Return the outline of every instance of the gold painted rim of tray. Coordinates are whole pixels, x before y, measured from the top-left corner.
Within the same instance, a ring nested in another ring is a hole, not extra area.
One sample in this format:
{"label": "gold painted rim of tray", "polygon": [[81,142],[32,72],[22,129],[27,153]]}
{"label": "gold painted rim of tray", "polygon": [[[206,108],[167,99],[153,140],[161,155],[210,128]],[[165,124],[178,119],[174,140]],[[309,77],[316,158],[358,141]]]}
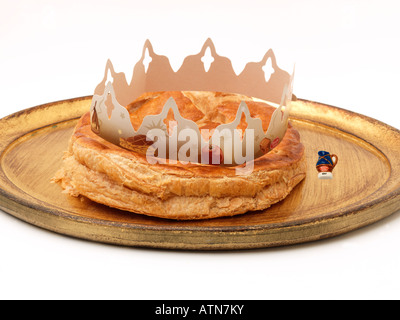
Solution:
{"label": "gold painted rim of tray", "polygon": [[[143,216],[110,208],[94,203],[87,199],[72,199],[62,192],[58,185],[50,183],[50,179],[61,164],[62,153],[67,147],[69,137],[78,118],[89,109],[92,95],[42,105],[17,112],[0,120],[0,209],[22,220],[39,227],[65,235],[98,242],[129,246],[159,248],[198,250],[225,250],[270,247],[302,243],[327,238],[348,232],[381,220],[400,209],[400,131],[374,119],[336,107],[301,99],[293,102],[290,120],[299,131],[306,148],[307,164],[307,176],[285,200],[261,212],[253,212],[233,217],[194,221],[174,221]],[[333,172],[333,180],[318,180],[315,166],[318,150],[326,150],[339,156],[339,161]]]}

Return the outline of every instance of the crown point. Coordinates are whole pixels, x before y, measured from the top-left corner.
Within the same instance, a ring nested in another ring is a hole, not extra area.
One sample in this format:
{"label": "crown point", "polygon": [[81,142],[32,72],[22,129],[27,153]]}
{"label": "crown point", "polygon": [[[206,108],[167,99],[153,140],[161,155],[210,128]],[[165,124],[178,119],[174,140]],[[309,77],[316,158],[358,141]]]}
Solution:
{"label": "crown point", "polygon": [[210,39],[212,38],[207,38],[207,39],[204,44],[202,48],[202,52],[204,53],[207,49],[208,48],[210,49],[212,56],[215,56],[216,54],[215,46],[212,40]]}
{"label": "crown point", "polygon": [[109,72],[114,73],[114,70],[113,65],[110,59],[108,59],[106,64],[106,68],[105,70],[107,75]]}
{"label": "crown point", "polygon": [[146,48],[151,56],[154,52],[153,53],[153,48],[151,43],[149,39],[146,39],[146,40],[143,47],[143,55],[141,56],[144,56],[146,50]]}
{"label": "crown point", "polygon": [[265,65],[269,59],[270,61],[271,59],[272,66],[275,67],[276,67],[276,58],[274,53],[272,49],[269,49],[264,56],[262,60],[263,65]]}

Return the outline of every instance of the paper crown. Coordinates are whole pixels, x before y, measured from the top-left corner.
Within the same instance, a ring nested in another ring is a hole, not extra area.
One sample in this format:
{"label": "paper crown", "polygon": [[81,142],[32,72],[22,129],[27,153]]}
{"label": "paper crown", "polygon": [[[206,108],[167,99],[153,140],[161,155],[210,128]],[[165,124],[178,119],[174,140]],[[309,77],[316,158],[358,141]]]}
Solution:
{"label": "paper crown", "polygon": [[[141,59],[135,65],[129,85],[123,72],[116,73],[110,60],[107,61],[104,78],[95,90],[90,110],[92,130],[106,140],[122,147],[126,147],[121,141],[131,141],[143,139],[166,145],[166,150],[153,154],[155,149],[148,159],[163,161],[167,159],[208,163],[209,160],[201,156],[204,146],[216,146],[222,150],[224,164],[237,165],[254,159],[262,153],[268,152],[279,144],[286,132],[290,110],[290,103],[292,96],[294,71],[291,75],[277,66],[275,56],[271,49],[266,53],[261,61],[248,63],[240,74],[236,75],[229,59],[218,55],[211,39],[207,39],[199,53],[186,57],[178,71],[174,72],[167,57],[155,54],[149,39],[145,42]],[[240,102],[235,119],[232,123],[219,125],[207,142],[201,134],[198,125],[193,121],[182,117],[173,97],[166,102],[160,114],[145,116],[137,132],[133,127],[126,106],[144,93],[161,91],[210,91],[242,94],[279,105],[272,115],[267,131],[263,131],[261,119],[252,117],[245,101]],[[172,132],[168,132],[163,122],[171,108],[176,122]],[[248,125],[244,132],[238,135],[237,128],[243,114]],[[274,70],[267,81],[263,68],[267,63],[269,59]],[[203,58],[209,49],[213,61],[207,69]],[[268,150],[261,150],[260,144],[263,139],[269,139]],[[147,52],[151,60],[146,69],[145,60]],[[175,141],[177,145],[172,146],[170,141]],[[187,143],[188,135],[191,142]]]}

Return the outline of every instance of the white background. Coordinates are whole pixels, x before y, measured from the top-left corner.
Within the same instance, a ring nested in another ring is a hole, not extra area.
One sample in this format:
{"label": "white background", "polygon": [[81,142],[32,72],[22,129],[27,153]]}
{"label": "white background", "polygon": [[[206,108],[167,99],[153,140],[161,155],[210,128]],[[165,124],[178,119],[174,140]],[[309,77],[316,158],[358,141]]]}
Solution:
{"label": "white background", "polygon": [[[247,61],[260,61],[269,48],[274,49],[279,67],[289,71],[296,64],[294,92],[298,97],[330,104],[367,115],[400,129],[399,79],[400,67],[399,23],[400,5],[399,1],[292,1],[288,0],[240,1],[176,1],[126,1],[84,0],[54,1],[0,0],[0,117],[40,104],[92,94],[95,87],[102,79],[106,62],[109,57],[118,72],[125,72],[128,80],[146,39],[150,39],[157,54],[168,56],[173,68],[177,71],[185,56],[198,53],[207,37],[213,38],[218,53],[231,59],[236,72],[240,72]],[[0,211],[0,298],[5,299],[400,299],[400,212],[368,227],[332,239],[280,248],[227,252],[185,252],[121,247],[90,242],[59,235],[30,225]]]}

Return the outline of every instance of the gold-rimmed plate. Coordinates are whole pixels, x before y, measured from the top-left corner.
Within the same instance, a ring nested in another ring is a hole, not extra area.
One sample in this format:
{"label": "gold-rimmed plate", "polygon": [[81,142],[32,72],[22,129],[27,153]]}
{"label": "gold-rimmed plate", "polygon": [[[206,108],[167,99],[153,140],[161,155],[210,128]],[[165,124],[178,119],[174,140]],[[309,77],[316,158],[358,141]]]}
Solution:
{"label": "gold-rimmed plate", "polygon": [[[287,198],[264,211],[250,212],[239,216],[197,221],[177,221],[154,218],[113,209],[93,202],[85,198],[73,198],[63,193],[60,186],[49,182],[61,165],[63,153],[67,148],[69,138],[78,118],[90,108],[91,96],[87,96],[43,105],[21,111],[0,120],[0,208],[7,213],[36,226],[62,234],[89,240],[119,245],[160,248],[202,250],[244,249],[279,246],[306,242],[330,237],[351,231],[378,221],[400,209],[400,131],[374,119],[342,109],[324,104],[299,99],[292,104],[291,121],[298,130],[306,149],[307,165],[307,177],[292,192]],[[318,179],[318,173],[315,167],[319,150],[328,150],[340,158],[333,172],[333,179],[328,180]]]}

